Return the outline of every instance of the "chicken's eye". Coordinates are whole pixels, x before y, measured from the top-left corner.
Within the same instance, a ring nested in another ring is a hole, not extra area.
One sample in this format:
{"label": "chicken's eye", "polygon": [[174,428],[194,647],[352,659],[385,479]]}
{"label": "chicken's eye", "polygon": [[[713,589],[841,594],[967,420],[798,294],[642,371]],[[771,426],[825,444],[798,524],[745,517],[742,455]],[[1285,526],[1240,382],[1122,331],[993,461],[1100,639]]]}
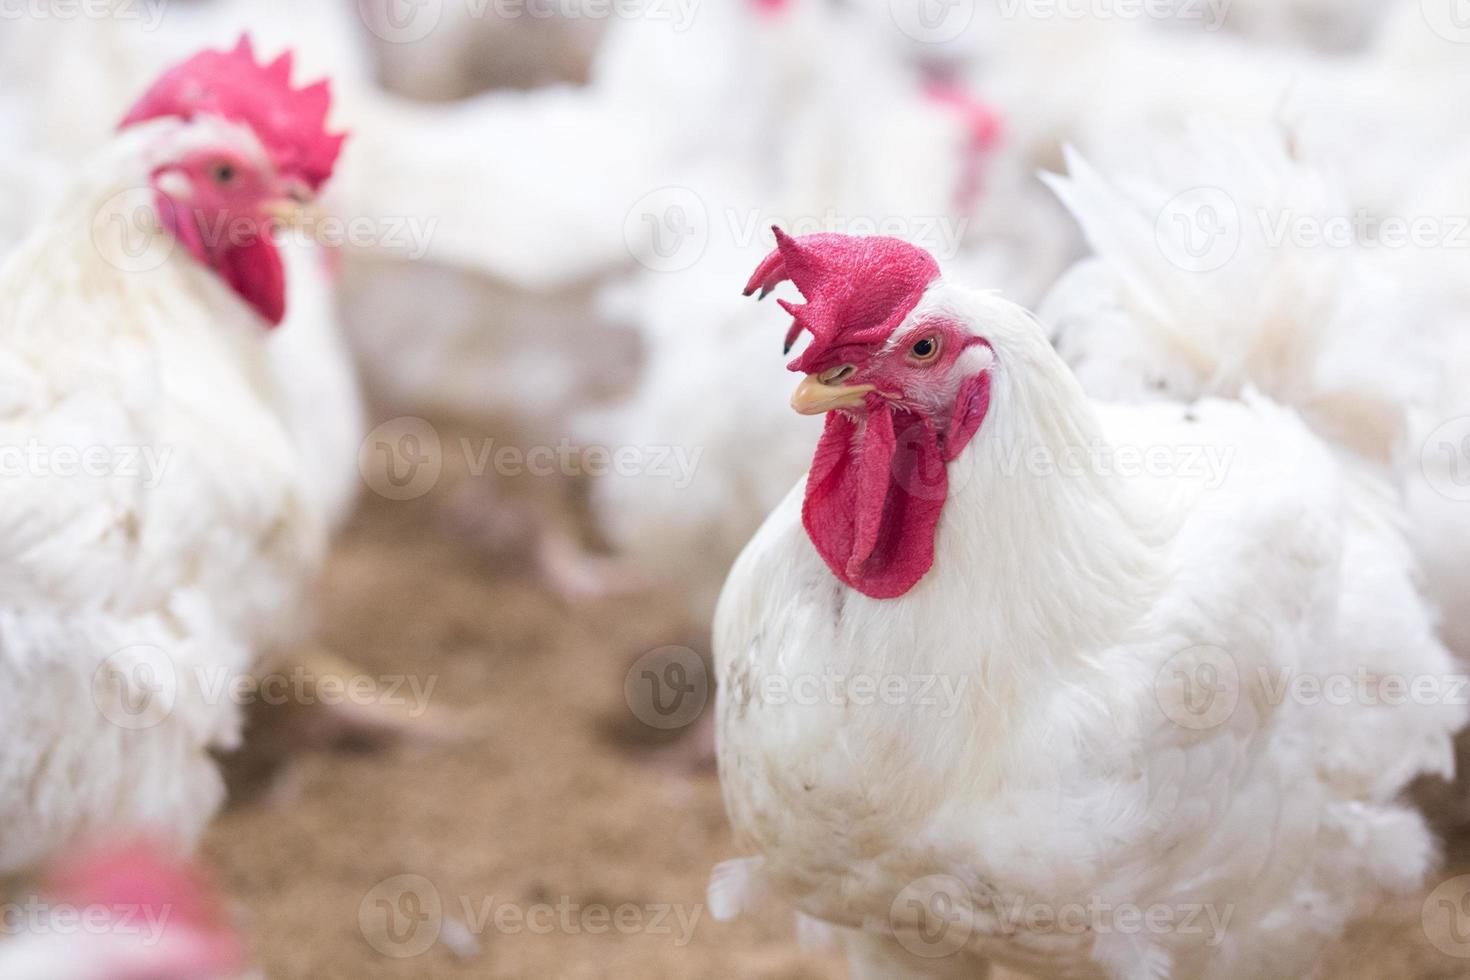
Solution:
{"label": "chicken's eye", "polygon": [[914,343],[910,349],[910,357],[916,361],[923,362],[932,360],[939,353],[939,344],[936,338],[930,337],[925,337]]}
{"label": "chicken's eye", "polygon": [[218,162],[212,166],[210,176],[215,183],[221,185],[227,185],[233,182],[237,176],[237,170],[233,164],[226,162]]}

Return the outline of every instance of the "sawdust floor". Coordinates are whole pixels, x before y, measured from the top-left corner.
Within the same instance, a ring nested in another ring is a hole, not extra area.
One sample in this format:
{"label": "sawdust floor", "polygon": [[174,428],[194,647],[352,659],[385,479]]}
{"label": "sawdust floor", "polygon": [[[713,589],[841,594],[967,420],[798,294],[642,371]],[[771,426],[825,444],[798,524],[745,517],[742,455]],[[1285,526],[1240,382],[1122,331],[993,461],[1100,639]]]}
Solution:
{"label": "sawdust floor", "polygon": [[[713,922],[701,908],[709,868],[733,853],[715,775],[693,772],[658,754],[657,740],[633,718],[623,695],[623,680],[635,655],[670,641],[671,623],[654,599],[606,600],[576,608],[560,604],[526,574],[524,561],[488,555],[446,532],[442,493],[413,501],[367,500],[334,554],[322,594],[323,640],[368,673],[438,679],[431,700],[438,710],[460,710],[470,735],[448,744],[397,745],[384,749],[298,749],[273,773],[277,719],[266,713],[245,756],[230,763],[241,797],[218,821],[206,841],[205,856],[238,909],[258,966],[270,980],[366,980],[370,978],[749,978],[815,980],[846,975],[834,956],[800,951],[787,913],[778,909],[730,925]],[[1416,896],[1380,923],[1360,931],[1323,974],[1332,978],[1470,977],[1470,960],[1447,956],[1429,943]],[[1452,926],[1470,926],[1470,904],[1432,906],[1428,931],[1445,941]]]}

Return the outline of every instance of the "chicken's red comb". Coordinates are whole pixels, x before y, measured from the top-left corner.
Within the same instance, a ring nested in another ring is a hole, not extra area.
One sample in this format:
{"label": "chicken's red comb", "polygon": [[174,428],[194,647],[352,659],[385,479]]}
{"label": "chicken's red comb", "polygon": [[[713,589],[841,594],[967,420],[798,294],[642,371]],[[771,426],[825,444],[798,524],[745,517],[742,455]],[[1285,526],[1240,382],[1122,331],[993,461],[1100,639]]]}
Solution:
{"label": "chicken's red comb", "polygon": [[346,134],[328,134],[325,123],[331,102],[330,85],[325,79],[299,90],[291,87],[292,53],[288,50],[268,65],[257,63],[249,36],[244,34],[233,51],[203,51],[164,73],[123,119],[120,128],[158,118],[171,117],[189,120],[200,114],[210,114],[251,126],[281,172],[300,178],[316,191],[330,177]]}
{"label": "chicken's red comb", "polygon": [[777,301],[794,318],[784,344],[788,353],[803,329],[811,332],[814,341],[790,366],[793,371],[812,372],[834,348],[883,341],[917,305],[927,287],[939,274],[939,267],[927,251],[895,238],[821,233],[794,238],[774,227],[777,248],[762,261],[744,289],[747,296],[759,290],[761,299],[783,281],[790,279],[807,301],[804,305]]}

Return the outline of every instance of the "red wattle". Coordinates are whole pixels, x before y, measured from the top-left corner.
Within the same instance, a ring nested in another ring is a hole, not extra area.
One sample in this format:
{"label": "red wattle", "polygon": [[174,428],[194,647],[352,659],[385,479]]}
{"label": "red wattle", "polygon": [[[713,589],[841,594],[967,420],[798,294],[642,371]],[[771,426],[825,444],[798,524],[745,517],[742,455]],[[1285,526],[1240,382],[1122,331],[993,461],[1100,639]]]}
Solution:
{"label": "red wattle", "polygon": [[907,593],[934,564],[935,532],[948,490],[948,476],[939,438],[928,421],[909,413],[882,408],[870,412],[863,427],[843,413],[830,413],[809,475],[803,510],[803,523],[813,544],[834,575],[849,586],[873,598],[893,598]]}
{"label": "red wattle", "polygon": [[261,234],[246,244],[231,246],[216,259],[218,271],[232,289],[264,318],[272,326],[278,326],[284,318],[286,306],[286,287],[283,263],[275,245],[267,235]]}

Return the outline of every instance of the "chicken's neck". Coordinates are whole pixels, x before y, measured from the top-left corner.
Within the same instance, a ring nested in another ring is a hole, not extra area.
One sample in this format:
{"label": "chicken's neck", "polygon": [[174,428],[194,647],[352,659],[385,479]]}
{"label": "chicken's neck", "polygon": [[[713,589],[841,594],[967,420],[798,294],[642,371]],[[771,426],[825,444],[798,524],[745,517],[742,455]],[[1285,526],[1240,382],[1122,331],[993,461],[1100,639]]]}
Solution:
{"label": "chicken's neck", "polygon": [[965,657],[973,670],[978,654],[982,679],[991,697],[1008,697],[1038,678],[1074,676],[1092,653],[1118,642],[1150,605],[1162,582],[1162,532],[1141,512],[1127,486],[1108,472],[1103,435],[1088,398],[1049,347],[996,367],[991,412],[978,434],[950,467],[950,491],[936,535],[936,563],[927,580],[911,594],[919,616],[967,640],[951,668],[960,670]]}

